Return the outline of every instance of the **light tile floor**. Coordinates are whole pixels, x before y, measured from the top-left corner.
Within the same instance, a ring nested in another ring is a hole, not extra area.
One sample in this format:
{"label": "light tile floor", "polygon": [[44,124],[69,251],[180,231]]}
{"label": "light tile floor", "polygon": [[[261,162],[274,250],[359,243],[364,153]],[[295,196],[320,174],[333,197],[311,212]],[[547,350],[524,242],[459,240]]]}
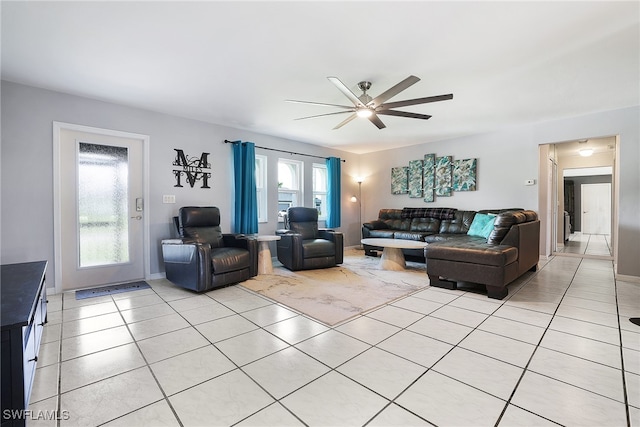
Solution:
{"label": "light tile floor", "polygon": [[[556,256],[510,286],[509,296],[500,302],[475,293],[429,288],[331,328],[235,285],[199,295],[177,288],[165,280],[149,281],[152,289],[76,301],[73,293],[51,296],[30,408],[39,418],[27,425],[92,426],[296,426],[307,425],[330,426],[544,426],[549,425],[640,426],[640,328],[628,320],[640,315],[640,284],[614,281],[611,261]],[[47,420],[55,413],[60,420]]]}
{"label": "light tile floor", "polygon": [[602,256],[611,256],[610,235],[584,234],[580,232],[574,232],[576,233],[571,233],[568,240],[564,242],[564,246],[558,250],[558,252],[565,253],[589,255]]}

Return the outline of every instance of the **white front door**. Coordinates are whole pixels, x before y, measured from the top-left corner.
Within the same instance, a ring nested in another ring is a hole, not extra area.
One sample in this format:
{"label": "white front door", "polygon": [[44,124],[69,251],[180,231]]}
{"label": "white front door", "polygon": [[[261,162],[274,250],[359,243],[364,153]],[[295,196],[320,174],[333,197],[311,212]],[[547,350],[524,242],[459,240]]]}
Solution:
{"label": "white front door", "polygon": [[584,234],[604,234],[609,235],[611,232],[611,183],[600,183],[598,184],[581,184],[581,206],[582,210],[581,225],[581,232]]}
{"label": "white front door", "polygon": [[116,133],[102,133],[62,127],[59,131],[59,165],[56,203],[59,212],[59,253],[56,257],[62,291],[108,284],[121,283],[145,279],[144,232],[143,165],[144,140],[138,138],[121,136]]}

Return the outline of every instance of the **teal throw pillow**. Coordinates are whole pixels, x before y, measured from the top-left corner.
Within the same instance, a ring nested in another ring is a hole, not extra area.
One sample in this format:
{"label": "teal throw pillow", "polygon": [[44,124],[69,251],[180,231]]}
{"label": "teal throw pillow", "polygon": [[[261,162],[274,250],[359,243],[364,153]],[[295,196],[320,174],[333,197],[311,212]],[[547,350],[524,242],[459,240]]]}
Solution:
{"label": "teal throw pillow", "polygon": [[496,215],[490,214],[489,213],[490,219],[486,224],[482,230],[481,232],[481,236],[484,237],[488,239],[492,232],[494,228],[494,224],[496,219]]}
{"label": "teal throw pillow", "polygon": [[493,224],[495,220],[495,215],[476,213],[473,220],[471,225],[467,234],[471,236],[483,237],[488,238],[488,237],[493,229]]}

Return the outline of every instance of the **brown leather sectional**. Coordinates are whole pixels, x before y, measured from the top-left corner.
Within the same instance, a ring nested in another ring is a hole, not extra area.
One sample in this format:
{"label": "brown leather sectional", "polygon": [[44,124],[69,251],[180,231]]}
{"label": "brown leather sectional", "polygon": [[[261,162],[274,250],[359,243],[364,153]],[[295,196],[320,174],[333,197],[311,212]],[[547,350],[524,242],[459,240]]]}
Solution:
{"label": "brown leather sectional", "polygon": [[[403,209],[381,209],[377,220],[363,224],[363,237],[378,237],[395,238],[425,241],[429,243],[424,253],[408,250],[404,254],[411,256],[421,256],[426,260],[428,274],[431,286],[456,289],[459,281],[485,285],[489,298],[502,299],[508,294],[507,285],[526,272],[536,270],[539,257],[539,243],[540,223],[536,212],[530,210],[512,209],[473,211],[462,211],[450,208],[405,208]],[[496,213],[494,227],[488,238],[467,235],[476,213]],[[372,256],[379,248],[365,245],[365,253]]]}

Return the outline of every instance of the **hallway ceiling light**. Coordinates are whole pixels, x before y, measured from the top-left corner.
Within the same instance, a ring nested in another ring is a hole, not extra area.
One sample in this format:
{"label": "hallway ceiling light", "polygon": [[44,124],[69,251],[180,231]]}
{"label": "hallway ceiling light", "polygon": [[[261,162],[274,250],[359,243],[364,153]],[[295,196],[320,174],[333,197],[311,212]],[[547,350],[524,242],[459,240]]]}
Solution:
{"label": "hallway ceiling light", "polygon": [[584,157],[588,157],[592,155],[594,151],[593,149],[589,148],[582,148],[584,149],[580,149],[579,152],[580,156]]}

